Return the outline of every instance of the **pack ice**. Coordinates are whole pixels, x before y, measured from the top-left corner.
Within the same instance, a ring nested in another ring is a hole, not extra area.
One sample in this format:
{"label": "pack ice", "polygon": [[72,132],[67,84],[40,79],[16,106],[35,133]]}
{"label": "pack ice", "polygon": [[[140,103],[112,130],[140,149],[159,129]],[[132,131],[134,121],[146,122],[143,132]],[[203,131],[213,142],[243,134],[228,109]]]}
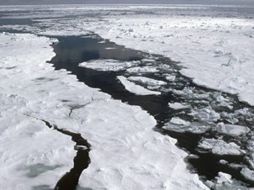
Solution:
{"label": "pack ice", "polygon": [[139,107],[127,105],[119,101],[113,100],[110,96],[77,81],[76,77],[63,70],[56,71],[48,62],[54,55],[51,43],[56,40],[29,34],[18,34],[0,33],[0,105],[0,119],[1,123],[0,130],[0,185],[1,189],[12,190],[53,189],[56,183],[72,166],[75,154],[74,145],[70,138],[46,126],[40,119],[47,120],[61,128],[65,128],[71,131],[81,133],[93,147],[90,153],[91,163],[88,169],[83,172],[80,181],[80,187],[95,189],[117,189],[121,190],[128,189],[155,189],[180,190],[189,188],[193,190],[209,189],[199,180],[197,175],[189,172],[183,159],[188,155],[175,146],[176,140],[162,135],[152,130],[156,123],[153,118]]}

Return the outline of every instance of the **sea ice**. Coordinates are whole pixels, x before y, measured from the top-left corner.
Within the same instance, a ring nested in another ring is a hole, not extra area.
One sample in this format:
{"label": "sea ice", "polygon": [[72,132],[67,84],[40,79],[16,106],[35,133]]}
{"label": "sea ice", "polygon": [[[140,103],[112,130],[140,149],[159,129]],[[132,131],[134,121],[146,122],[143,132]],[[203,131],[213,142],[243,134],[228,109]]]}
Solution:
{"label": "sea ice", "polygon": [[126,77],[122,76],[118,76],[117,78],[118,78],[121,83],[122,83],[126,90],[128,90],[128,91],[138,95],[160,95],[161,93],[157,91],[152,91],[145,88],[141,86],[129,81]]}
{"label": "sea ice", "polygon": [[[253,28],[253,19],[241,15],[233,16],[224,11],[224,15],[215,16],[216,11],[208,7],[204,18],[199,11],[193,12],[190,11],[185,14],[175,11],[174,12],[168,11],[166,7],[162,7],[159,9],[152,9],[152,5],[149,10],[155,14],[144,14],[124,16],[119,14],[118,16],[104,16],[105,21],[100,24],[95,25],[88,22],[86,26],[90,30],[94,31],[104,38],[109,39],[119,44],[125,45],[127,47],[151,53],[163,55],[179,62],[184,67],[181,71],[181,73],[193,79],[195,83],[231,93],[238,94],[242,100],[254,105],[254,80],[252,63],[254,59],[253,52],[254,47]],[[99,27],[102,25],[106,25],[106,27]]]}
{"label": "sea ice", "polygon": [[155,73],[159,71],[156,67],[152,66],[144,66],[142,67],[132,67],[127,69],[126,71],[130,73]]}
{"label": "sea ice", "polygon": [[124,62],[120,62],[116,60],[108,59],[104,60],[104,59],[100,60],[94,60],[87,62],[80,63],[79,66],[82,67],[88,68],[101,71],[119,71],[127,69],[127,68],[138,64],[139,63],[138,61]]}
{"label": "sea ice", "polygon": [[202,123],[192,122],[193,123],[185,121],[179,118],[173,118],[169,121],[171,122],[166,123],[163,127],[163,129],[177,132],[181,133],[190,132],[188,133],[198,134],[202,134],[206,132],[211,128],[210,126],[201,124]]}
{"label": "sea ice", "polygon": [[220,118],[220,114],[215,111],[214,111],[212,107],[208,106],[209,107],[198,109],[192,109],[191,111],[191,115],[192,115],[197,118],[201,120],[201,121],[210,122],[215,122],[219,120]]}
{"label": "sea ice", "polygon": [[231,136],[235,136],[236,137],[240,135],[244,135],[250,131],[249,128],[245,127],[246,126],[235,125],[220,123],[218,125],[217,123],[216,129],[218,133]]}
{"label": "sea ice", "polygon": [[254,170],[250,170],[250,169],[246,167],[247,168],[243,168],[241,171],[242,176],[248,180],[252,181],[253,183],[254,181]]}
{"label": "sea ice", "polygon": [[[75,154],[74,145],[70,138],[54,130],[47,127],[41,119],[47,120],[56,125],[61,129],[67,129],[71,131],[80,133],[92,145],[90,153],[91,163],[81,176],[79,184],[83,187],[94,189],[167,189],[182,190],[190,187],[194,190],[209,190],[200,180],[197,174],[191,174],[188,170],[184,161],[187,154],[175,146],[176,140],[153,131],[153,128],[156,124],[154,118],[137,106],[131,106],[113,99],[108,95],[91,88],[82,83],[78,82],[77,78],[65,70],[54,70],[51,64],[45,62],[55,56],[51,45],[55,40],[30,34],[18,34],[0,33],[0,52],[1,56],[0,77],[0,118],[1,122],[0,131],[0,165],[1,169],[0,176],[0,187],[7,190],[13,190],[52,189],[58,180],[72,167]],[[35,166],[39,166],[38,170],[34,170]],[[84,147],[75,147],[79,149]]]}
{"label": "sea ice", "polygon": [[191,106],[187,105],[177,102],[173,102],[175,103],[168,103],[169,107],[175,110],[178,110],[190,108],[190,107]]}
{"label": "sea ice", "polygon": [[222,140],[218,139],[211,139],[203,138],[200,142],[198,146],[199,148],[210,151],[214,154],[221,155],[242,155],[244,152],[238,145],[232,142],[228,143]]}
{"label": "sea ice", "polygon": [[128,80],[136,82],[139,82],[146,85],[153,86],[159,86],[166,85],[167,83],[163,81],[157,80],[151,78],[139,76],[132,76],[128,77]]}

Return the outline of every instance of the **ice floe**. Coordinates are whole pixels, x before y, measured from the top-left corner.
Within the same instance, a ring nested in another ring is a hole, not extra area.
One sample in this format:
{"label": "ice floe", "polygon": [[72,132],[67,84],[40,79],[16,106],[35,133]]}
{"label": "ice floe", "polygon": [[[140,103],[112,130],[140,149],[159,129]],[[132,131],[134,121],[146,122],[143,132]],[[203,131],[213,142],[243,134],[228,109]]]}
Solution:
{"label": "ice floe", "polygon": [[203,124],[196,122],[192,122],[186,121],[180,118],[176,117],[173,118],[169,121],[171,122],[166,123],[163,127],[163,129],[171,131],[180,132],[178,133],[183,133],[187,132],[195,134],[202,134],[208,131],[211,127],[208,125]]}
{"label": "ice floe", "polygon": [[234,180],[231,175],[223,172],[219,172],[217,177],[216,177],[215,181],[207,181],[206,183],[211,189],[218,190],[248,190],[249,188],[242,186],[242,184],[238,181]]}
{"label": "ice floe", "polygon": [[233,125],[229,124],[219,123],[218,125],[217,123],[216,129],[218,133],[231,136],[235,136],[244,135],[250,131],[250,129],[244,126],[237,125]]}
{"label": "ice floe", "polygon": [[168,103],[169,107],[175,110],[178,110],[190,108],[190,106],[188,105],[177,102],[173,102],[175,103]]}
{"label": "ice floe", "polygon": [[[113,100],[110,96],[77,81],[77,78],[65,70],[54,70],[51,64],[45,63],[54,56],[51,44],[54,40],[44,37],[40,37],[30,34],[16,34],[0,33],[0,42],[1,63],[0,72],[0,118],[1,122],[0,131],[0,164],[1,170],[0,185],[2,189],[11,190],[53,189],[56,183],[72,166],[75,153],[71,139],[55,130],[48,128],[40,119],[45,119],[62,128],[81,133],[83,137],[87,139],[93,148],[90,152],[91,163],[88,169],[84,171],[80,179],[80,187],[95,189],[171,189],[180,190],[190,187],[194,190],[204,190],[208,189],[199,179],[197,174],[191,174],[187,169],[184,160],[187,154],[175,146],[176,140],[158,133],[152,130],[156,123],[153,118],[139,107],[125,104],[120,101]],[[76,146],[76,149],[85,148]]]}
{"label": "ice floe", "polygon": [[159,86],[166,85],[167,83],[163,81],[159,80],[156,80],[151,78],[139,76],[131,76],[127,78],[129,79],[128,80],[136,82],[139,82],[146,85],[151,86]]}
{"label": "ice floe", "polygon": [[203,138],[200,142],[198,146],[200,148],[204,150],[206,150],[210,151],[214,154],[221,155],[242,155],[244,152],[236,143],[232,142],[228,143],[222,140],[218,139],[211,139]]}
{"label": "ice floe", "polygon": [[248,180],[254,182],[254,170],[250,170],[249,168],[243,168],[241,171],[242,176]]}
{"label": "ice floe", "polygon": [[117,78],[118,78],[121,83],[122,83],[126,90],[128,90],[128,91],[138,95],[160,95],[161,93],[157,91],[155,91],[149,90],[128,80],[126,77],[122,76],[118,76]]}
{"label": "ice floe", "polygon": [[126,71],[130,73],[155,73],[159,71],[156,67],[152,66],[144,66],[142,67],[132,67],[127,69]]}
{"label": "ice floe", "polygon": [[121,62],[120,62],[116,60],[107,59],[105,60],[94,60],[87,62],[80,63],[79,66],[82,67],[88,68],[101,71],[119,71],[127,69],[127,68],[138,64],[139,62],[139,61]]}
{"label": "ice floe", "polygon": [[195,109],[191,110],[191,115],[192,115],[196,118],[200,119],[202,121],[211,122],[215,122],[219,120],[220,118],[220,114],[215,111],[209,106],[208,107],[199,109]]}

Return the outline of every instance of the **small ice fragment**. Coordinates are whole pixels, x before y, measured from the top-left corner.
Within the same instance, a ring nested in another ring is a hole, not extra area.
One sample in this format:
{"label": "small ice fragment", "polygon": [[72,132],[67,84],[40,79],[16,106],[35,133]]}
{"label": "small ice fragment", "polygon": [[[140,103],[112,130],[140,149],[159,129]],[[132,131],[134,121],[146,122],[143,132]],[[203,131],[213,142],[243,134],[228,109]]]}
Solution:
{"label": "small ice fragment", "polygon": [[241,172],[240,172],[243,177],[248,180],[254,182],[254,170],[250,170],[250,169],[246,167],[242,169]]}
{"label": "small ice fragment", "polygon": [[237,136],[244,135],[250,131],[249,128],[245,127],[246,126],[235,125],[220,123],[218,123],[216,127],[217,132],[223,134],[231,136]]}
{"label": "small ice fragment", "polygon": [[140,83],[152,86],[157,86],[166,85],[167,83],[163,81],[157,80],[151,78],[138,76],[130,76],[132,77],[128,77],[128,80],[136,82],[140,82]]}
{"label": "small ice fragment", "polygon": [[146,66],[142,67],[132,67],[127,69],[126,71],[130,73],[154,73],[158,72],[158,69],[154,67],[150,66]]}
{"label": "small ice fragment", "polygon": [[169,107],[175,110],[186,109],[190,107],[191,106],[183,104],[176,102],[172,103],[168,103]]}
{"label": "small ice fragment", "polygon": [[132,93],[139,95],[160,95],[161,93],[157,91],[152,91],[145,88],[130,81],[125,77],[123,76],[119,76],[117,77],[118,79],[122,84],[125,88],[127,90]]}
{"label": "small ice fragment", "polygon": [[199,148],[210,151],[214,154],[221,155],[231,155],[238,156],[243,154],[244,152],[238,145],[232,142],[228,143],[222,140],[218,139],[209,139],[203,138],[205,139],[202,139],[198,146]]}
{"label": "small ice fragment", "polygon": [[220,172],[219,172],[217,177],[216,178],[218,184],[227,183],[231,183],[232,182],[231,178],[233,177],[231,175],[226,173]]}
{"label": "small ice fragment", "polygon": [[83,145],[75,145],[74,148],[74,150],[78,150],[76,151],[81,150],[88,150],[88,147]]}
{"label": "small ice fragment", "polygon": [[190,124],[190,122],[188,121],[186,121],[178,117],[173,117],[170,121],[170,123],[174,124],[179,125],[189,126]]}

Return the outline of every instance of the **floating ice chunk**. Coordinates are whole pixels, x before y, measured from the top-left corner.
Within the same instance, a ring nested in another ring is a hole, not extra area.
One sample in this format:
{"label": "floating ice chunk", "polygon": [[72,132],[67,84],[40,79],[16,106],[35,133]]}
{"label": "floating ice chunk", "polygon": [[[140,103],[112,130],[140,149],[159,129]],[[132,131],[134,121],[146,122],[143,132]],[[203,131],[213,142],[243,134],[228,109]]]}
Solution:
{"label": "floating ice chunk", "polygon": [[166,80],[171,81],[175,81],[176,77],[177,76],[172,75],[168,75],[164,78],[166,78]]}
{"label": "floating ice chunk", "polygon": [[126,77],[122,76],[118,76],[117,78],[118,78],[121,83],[122,83],[126,90],[128,90],[128,91],[138,95],[160,95],[161,93],[156,91],[152,91],[145,88],[141,86],[129,81]]}
{"label": "floating ice chunk", "polygon": [[243,168],[243,166],[244,165],[235,163],[232,163],[228,164],[228,166],[229,167],[235,170],[239,170]]}
{"label": "floating ice chunk", "polygon": [[191,106],[183,104],[176,102],[172,103],[168,103],[169,107],[175,110],[186,109],[190,107]]}
{"label": "floating ice chunk", "polygon": [[130,73],[155,73],[159,71],[158,69],[152,66],[145,66],[143,67],[136,67],[128,68],[126,71]]}
{"label": "floating ice chunk", "polygon": [[223,165],[229,164],[228,163],[228,161],[227,161],[223,159],[218,162]]}
{"label": "floating ice chunk", "polygon": [[233,107],[232,106],[232,102],[228,101],[230,100],[226,98],[220,94],[217,94],[216,98],[215,96],[216,100],[216,104],[219,106],[228,107],[226,108],[232,109]]}
{"label": "floating ice chunk", "polygon": [[248,188],[243,186],[238,182],[238,183],[229,184],[231,183],[222,184],[217,184],[214,188],[214,190],[252,190],[254,189],[250,189]]}
{"label": "floating ice chunk", "polygon": [[101,60],[93,60],[88,62],[84,62],[79,64],[80,67],[88,68],[101,71],[117,71],[124,70],[129,67],[135,65],[139,63],[138,61],[122,62],[116,60],[108,59],[103,59]]}
{"label": "floating ice chunk", "polygon": [[246,167],[241,170],[241,175],[246,179],[250,181],[254,182],[254,170],[250,170],[250,169]]}
{"label": "floating ice chunk", "polygon": [[154,63],[156,61],[154,59],[150,58],[146,58],[142,59],[143,62],[150,63]]}
{"label": "floating ice chunk", "polygon": [[188,121],[186,121],[178,117],[173,117],[170,121],[170,123],[174,124],[179,125],[189,126],[190,124],[190,122]]}
{"label": "floating ice chunk", "polygon": [[128,80],[136,82],[141,82],[139,83],[145,84],[151,86],[159,86],[166,85],[167,83],[163,81],[157,80],[151,78],[138,76],[130,76],[132,77],[128,77]]}
{"label": "floating ice chunk", "polygon": [[88,147],[83,145],[75,145],[74,148],[76,150],[88,150]]}
{"label": "floating ice chunk", "polygon": [[218,176],[215,179],[215,181],[206,181],[207,186],[211,188],[211,189],[218,190],[249,190],[248,188],[241,185],[241,183],[233,179],[231,175],[223,172],[218,172]]}
{"label": "floating ice chunk", "polygon": [[211,122],[215,122],[219,120],[220,118],[220,114],[216,112],[209,106],[209,107],[193,110],[192,111],[191,115],[192,115],[197,118],[201,120],[202,121]]}
{"label": "floating ice chunk", "polygon": [[220,123],[218,123],[216,127],[217,132],[223,134],[231,136],[235,136],[244,135],[250,131],[249,128],[245,127],[246,126],[235,125]]}
{"label": "floating ice chunk", "polygon": [[209,139],[203,138],[205,139],[202,139],[198,146],[199,148],[210,151],[214,154],[221,155],[242,155],[244,152],[238,145],[232,142],[228,143],[222,140],[218,139]]}
{"label": "floating ice chunk", "polygon": [[183,119],[175,118],[176,119],[172,118],[174,119],[172,120],[168,123],[163,126],[163,129],[171,131],[174,131],[179,133],[183,133],[187,132],[195,134],[202,134],[209,130],[210,128],[210,126],[199,124],[201,123],[194,123],[196,122],[191,123],[187,121],[181,120]]}
{"label": "floating ice chunk", "polygon": [[108,50],[113,50],[117,48],[114,47],[108,47],[104,49]]}
{"label": "floating ice chunk", "polygon": [[232,182],[232,178],[231,180],[232,176],[231,175],[226,173],[220,172],[219,171],[217,178],[216,176],[217,184],[227,183],[225,182],[230,183]]}
{"label": "floating ice chunk", "polygon": [[251,168],[254,168],[254,157],[253,146],[252,144],[250,149],[250,144],[248,141],[248,151],[250,151],[251,152],[247,158],[246,156],[246,159]]}

